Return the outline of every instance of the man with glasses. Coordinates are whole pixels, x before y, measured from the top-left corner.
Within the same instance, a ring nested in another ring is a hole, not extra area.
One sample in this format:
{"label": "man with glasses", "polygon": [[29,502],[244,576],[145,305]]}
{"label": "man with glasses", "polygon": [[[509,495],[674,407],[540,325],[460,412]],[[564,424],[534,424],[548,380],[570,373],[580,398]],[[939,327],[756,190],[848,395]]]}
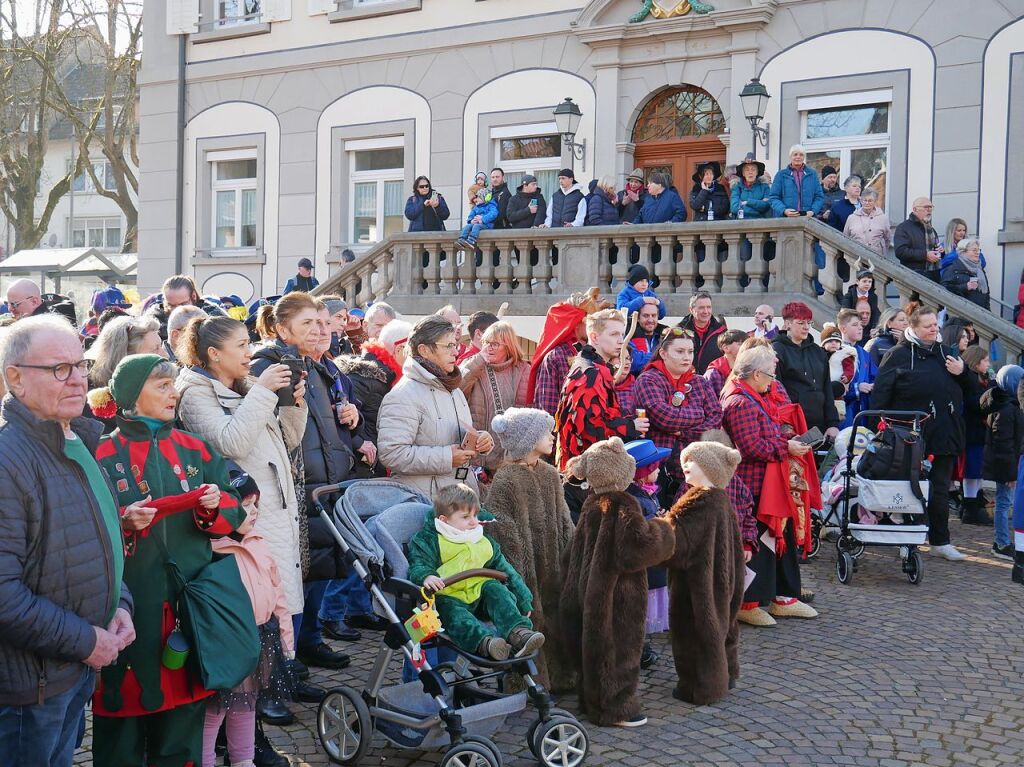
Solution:
{"label": "man with glasses", "polygon": [[895,228],[893,240],[896,257],[904,266],[937,282],[939,281],[939,267],[944,250],[939,242],[939,237],[932,223],[933,203],[927,197],[919,197],[913,201],[912,210],[907,219]]}
{"label": "man with glasses", "polygon": [[828,439],[834,439],[838,434],[839,417],[834,401],[826,352],[810,336],[812,313],[810,307],[803,302],[790,302],[783,307],[784,327],[772,344],[778,358],[777,378],[784,387],[792,402],[799,404],[804,413],[808,428],[818,427]]}
{"label": "man with glasses", "polygon": [[130,596],[123,584],[124,550],[119,510],[104,475],[93,457],[102,429],[98,422],[81,417],[85,402],[89,361],[83,359],[78,334],[62,317],[44,316],[19,321],[0,339],[0,368],[10,394],[0,406],[0,749],[5,764],[28,767],[69,767],[82,732],[84,706],[93,693],[96,671],[112,663],[134,639]]}
{"label": "man with glasses", "polygon": [[6,299],[10,313],[18,320],[31,316],[44,314],[48,312],[42,301],[40,287],[30,279],[17,279],[7,288]]}

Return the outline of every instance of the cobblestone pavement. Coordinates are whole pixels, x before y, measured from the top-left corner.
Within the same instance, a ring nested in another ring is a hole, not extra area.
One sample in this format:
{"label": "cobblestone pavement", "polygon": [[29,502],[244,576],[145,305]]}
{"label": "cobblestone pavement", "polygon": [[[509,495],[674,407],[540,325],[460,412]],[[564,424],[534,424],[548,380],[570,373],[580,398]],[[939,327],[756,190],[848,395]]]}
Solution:
{"label": "cobblestone pavement", "polygon": [[[991,529],[964,527],[953,521],[953,539],[971,558],[964,563],[951,563],[927,556],[924,583],[910,585],[892,549],[868,549],[850,586],[841,586],[835,575],[835,548],[824,543],[819,558],[804,567],[805,589],[814,589],[820,617],[813,621],[782,620],[775,629],[742,628],[742,679],[722,704],[699,708],[676,701],[670,694],[675,680],[667,634],[655,637],[663,659],[643,677],[640,690],[650,721],[646,727],[631,730],[589,727],[592,748],[587,764],[596,767],[638,767],[642,765],[742,765],[787,766],[850,765],[879,767],[976,765],[980,767],[1024,764],[1024,589],[1009,582],[1009,563],[990,557]],[[267,728],[271,739],[297,765],[329,765],[315,732],[315,706],[297,704],[298,723],[288,728]],[[511,717],[495,736],[509,767],[533,765],[523,737],[532,719],[525,713]],[[341,672],[314,671],[314,681],[325,686],[348,684],[359,688],[376,649],[372,640],[345,647],[355,656],[351,668]],[[398,751],[378,739],[362,764],[380,767],[418,767],[437,764],[440,754]],[[89,765],[88,741],[75,764]],[[575,711],[575,700],[566,697],[559,705]]]}

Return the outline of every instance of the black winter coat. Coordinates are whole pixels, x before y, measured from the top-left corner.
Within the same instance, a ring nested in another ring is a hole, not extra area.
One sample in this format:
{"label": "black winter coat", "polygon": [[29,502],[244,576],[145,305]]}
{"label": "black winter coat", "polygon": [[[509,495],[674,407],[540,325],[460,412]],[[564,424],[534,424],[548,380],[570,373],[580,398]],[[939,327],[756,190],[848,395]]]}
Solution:
{"label": "black winter coat", "polygon": [[706,190],[699,184],[694,184],[689,195],[689,204],[692,212],[694,221],[708,221],[708,206],[710,202],[713,212],[715,221],[730,219],[731,199],[729,187],[717,181],[711,190]]}
{"label": "black winter coat", "polygon": [[963,416],[963,388],[970,373],[966,371],[956,378],[945,369],[945,357],[948,350],[938,343],[922,346],[904,339],[885,356],[876,378],[871,397],[871,409],[923,411],[932,416],[922,424],[927,453],[935,455],[958,456],[965,450],[965,426]]}
{"label": "black winter coat", "polygon": [[[113,594],[114,576],[113,552],[101,510],[79,465],[64,456],[65,436],[57,422],[38,420],[21,402],[8,393],[0,406],[0,573],[0,620],[5,628],[0,640],[0,707],[33,704],[67,691],[81,678],[83,660],[95,649],[94,625],[106,626],[112,602],[131,611],[133,602],[123,583],[119,597]],[[102,426],[89,418],[74,418],[70,426],[93,454],[97,448]]]}
{"label": "black winter coat", "polygon": [[502,184],[491,189],[492,199],[498,207],[498,216],[494,222],[494,229],[506,229],[510,228],[510,224],[507,218],[507,209],[512,196],[511,192],[506,184]]}
{"label": "black winter coat", "polygon": [[336,360],[337,367],[351,382],[363,419],[363,437],[376,445],[377,439],[377,422],[380,405],[383,398],[390,390],[397,376],[370,351],[364,351],[362,357],[347,357]]}
{"label": "black winter coat", "polygon": [[[941,284],[951,292],[968,300],[985,309],[990,309],[990,302],[989,293],[976,289],[970,290],[967,286],[969,281],[975,278],[959,257],[942,273]],[[986,271],[981,266],[980,271]]]}
{"label": "black winter coat", "polygon": [[895,227],[893,241],[896,258],[906,267],[920,273],[938,271],[938,263],[928,263],[927,258],[927,236],[925,227],[912,212],[907,220]]}
{"label": "black winter coat", "polygon": [[692,315],[687,315],[679,322],[678,326],[693,333],[695,346],[694,351],[694,367],[699,375],[704,375],[708,366],[716,359],[724,355],[717,343],[718,336],[728,330],[727,326],[723,318],[712,316],[708,329],[702,337],[697,333]]}
{"label": "black winter coat", "polygon": [[809,430],[816,426],[823,431],[831,427],[838,427],[839,419],[833,396],[827,353],[809,336],[798,346],[785,331],[780,331],[773,343],[778,360],[776,371],[777,380],[783,385],[791,400],[802,407]]}
{"label": "black winter coat", "polygon": [[[876,327],[880,316],[880,312],[878,304],[878,297],[873,287],[868,293],[867,300],[871,310],[870,321],[870,327],[864,329],[864,337],[866,340],[870,329]],[[858,299],[857,288],[856,284],[852,284],[840,299],[840,307],[856,310]]]}
{"label": "black winter coat", "polygon": [[1016,481],[1018,461],[1024,450],[1024,415],[1014,397],[998,386],[985,391],[980,400],[980,409],[987,422],[983,463],[983,479],[1004,483]]}
{"label": "black winter coat", "polygon": [[[507,207],[507,219],[511,229],[531,228],[543,225],[545,221],[547,212],[547,203],[539,188],[535,193],[528,193],[519,190],[509,201]],[[529,209],[531,200],[537,200],[537,214],[532,214]]]}
{"label": "black winter coat", "polygon": [[642,187],[639,191],[637,202],[628,201],[626,197],[626,190],[618,191],[619,219],[620,223],[633,223],[644,204],[647,196],[646,189]]}
{"label": "black winter coat", "polygon": [[965,437],[967,447],[985,445],[987,429],[980,404],[981,397],[992,384],[988,383],[987,379],[983,380],[974,372],[965,372],[963,387],[964,405]]}
{"label": "black winter coat", "polygon": [[585,222],[585,226],[616,225],[620,224],[618,211],[614,202],[610,200],[605,192],[597,187],[597,180],[592,180],[589,187],[590,193],[586,196],[587,212]]}
{"label": "black winter coat", "polygon": [[885,355],[889,351],[896,346],[896,341],[891,331],[880,332],[871,344],[869,351],[872,361],[876,369],[880,368]]}

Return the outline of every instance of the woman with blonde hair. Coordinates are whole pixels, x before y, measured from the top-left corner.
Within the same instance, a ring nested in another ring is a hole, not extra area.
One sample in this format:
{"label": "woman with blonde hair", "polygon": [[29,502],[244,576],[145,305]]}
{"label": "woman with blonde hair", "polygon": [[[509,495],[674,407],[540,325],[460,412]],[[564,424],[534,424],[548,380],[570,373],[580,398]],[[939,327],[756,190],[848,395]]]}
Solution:
{"label": "woman with blonde hair", "polygon": [[468,401],[474,429],[490,432],[496,446],[489,454],[481,457],[480,464],[491,476],[503,464],[505,455],[495,434],[491,430],[491,424],[494,417],[513,407],[523,407],[527,405],[527,390],[530,364],[523,358],[516,332],[509,322],[499,321],[488,328],[481,338],[481,351],[463,363],[461,389]]}
{"label": "woman with blonde hair", "polygon": [[586,198],[587,210],[585,222],[585,226],[593,226],[616,225],[620,224],[617,203],[617,193],[615,187],[615,178],[611,176],[603,176],[600,180],[595,179],[590,182],[589,193]]}

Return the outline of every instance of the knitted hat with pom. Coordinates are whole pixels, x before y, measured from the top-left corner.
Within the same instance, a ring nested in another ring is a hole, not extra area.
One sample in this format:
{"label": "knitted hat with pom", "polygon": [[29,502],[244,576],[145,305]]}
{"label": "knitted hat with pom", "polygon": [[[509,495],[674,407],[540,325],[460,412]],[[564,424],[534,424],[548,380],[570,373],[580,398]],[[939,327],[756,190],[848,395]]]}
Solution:
{"label": "knitted hat with pom", "polygon": [[732,448],[732,444],[726,432],[718,430],[711,430],[701,435],[701,440],[691,443],[682,450],[680,457],[681,463],[691,461],[699,466],[713,486],[720,489],[726,488],[741,460],[740,452]]}
{"label": "knitted hat with pom", "polygon": [[492,419],[491,426],[508,459],[515,460],[523,458],[530,453],[543,436],[551,433],[554,427],[554,418],[547,411],[531,408],[510,408],[502,414],[497,415]]}
{"label": "knitted hat with pom", "polygon": [[618,436],[610,439],[598,442],[590,446],[584,453],[569,460],[566,466],[567,472],[587,482],[596,493],[621,492],[625,491],[633,481],[636,469],[635,459],[626,451],[623,441]]}

